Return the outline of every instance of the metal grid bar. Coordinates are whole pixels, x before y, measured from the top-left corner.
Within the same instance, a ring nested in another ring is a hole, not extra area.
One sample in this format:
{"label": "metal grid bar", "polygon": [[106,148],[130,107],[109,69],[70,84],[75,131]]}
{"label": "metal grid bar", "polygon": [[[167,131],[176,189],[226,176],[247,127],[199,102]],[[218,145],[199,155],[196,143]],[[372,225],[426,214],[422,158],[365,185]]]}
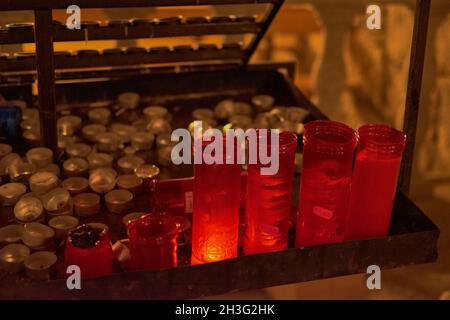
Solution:
{"label": "metal grid bar", "polygon": [[407,140],[401,167],[399,181],[399,185],[403,192],[409,193],[411,177],[413,165],[413,160],[419,111],[421,90],[427,39],[428,25],[430,10],[431,0],[417,0],[416,4],[413,35],[412,40],[407,90],[405,106],[403,131],[407,134]]}
{"label": "metal grid bar", "polygon": [[33,10],[38,9],[42,10],[47,9],[66,9],[68,6],[76,4],[81,8],[113,8],[136,7],[159,7],[182,6],[216,5],[247,4],[255,4],[276,3],[280,0],[129,0],[125,1],[121,0],[77,0],[75,4],[73,0],[2,0],[0,3],[0,11],[25,10]]}
{"label": "metal grid bar", "polygon": [[[56,108],[54,63],[53,54],[53,46],[51,29],[52,25],[52,10],[35,10],[35,17],[36,58],[36,65],[38,80],[38,91],[41,137],[41,145],[50,148],[55,151],[57,150],[57,141]],[[53,154],[56,156],[56,152]]]}
{"label": "metal grid bar", "polygon": [[[144,53],[136,53],[109,55],[87,56],[54,56],[54,69],[90,68],[117,66],[142,65],[167,63],[209,61],[222,60],[242,60],[245,53],[239,49],[219,49],[215,50],[207,50],[201,51],[195,50],[184,52],[180,52]],[[36,69],[36,62],[40,58],[28,57],[26,58],[0,61],[0,69],[5,72],[24,71],[28,71]]]}
{"label": "metal grid bar", "polygon": [[[261,31],[262,27],[260,23],[232,22],[227,23],[202,23],[190,24],[182,23],[174,25],[129,26],[102,26],[102,27],[88,30],[88,40],[103,40],[126,39],[155,38],[166,37],[211,35],[234,34],[257,33]],[[0,44],[32,43],[35,41],[33,30],[26,31],[0,32]],[[53,29],[53,42],[74,41],[82,41],[87,40],[84,29],[77,30],[61,29]]]}

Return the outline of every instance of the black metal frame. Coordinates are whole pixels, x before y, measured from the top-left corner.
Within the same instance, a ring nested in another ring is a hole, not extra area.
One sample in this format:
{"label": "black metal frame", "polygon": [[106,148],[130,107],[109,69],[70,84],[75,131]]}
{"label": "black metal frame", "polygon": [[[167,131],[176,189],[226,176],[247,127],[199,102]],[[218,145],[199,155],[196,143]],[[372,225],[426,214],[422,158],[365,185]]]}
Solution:
{"label": "black metal frame", "polygon": [[52,23],[52,9],[65,8],[73,4],[66,1],[52,1],[21,0],[17,1],[5,1],[0,4],[0,11],[7,10],[34,10],[35,18],[34,35],[29,31],[1,32],[0,37],[0,43],[19,43],[36,41],[36,56],[14,59],[0,60],[0,70],[4,72],[11,72],[37,70],[37,76],[39,93],[38,97],[39,101],[42,144],[56,151],[57,147],[56,127],[55,82],[55,69],[84,68],[168,63],[202,61],[240,61],[242,65],[246,65],[285,0],[158,0],[149,2],[141,0],[123,1],[77,1],[77,5],[81,8],[95,8],[181,6],[188,5],[192,6],[230,4],[272,4],[271,10],[261,23],[241,23],[237,22],[198,24],[152,25],[148,27],[119,27],[115,26],[103,27],[96,30],[90,30],[89,40],[153,37],[165,37],[189,35],[222,34],[235,34],[256,33],[255,37],[248,48],[234,49],[220,49],[214,50],[161,53],[137,53],[118,55],[104,55],[99,59],[90,57],[74,56],[54,56],[53,47],[53,41],[74,41],[84,39],[84,31],[62,30]]}
{"label": "black metal frame", "polygon": [[[8,298],[39,298],[44,290],[47,298],[187,298],[317,279],[362,272],[372,261],[385,269],[413,263],[422,263],[435,261],[437,257],[437,239],[440,231],[406,196],[409,190],[414,148],[430,6],[430,0],[417,0],[405,110],[404,131],[409,135],[401,169],[399,184],[400,188],[396,199],[390,237],[297,249],[291,249],[270,254],[245,256],[230,260],[198,266],[183,267],[167,270],[120,274],[83,282],[84,290],[77,292],[68,291],[60,280],[31,285],[24,288],[4,290],[0,296],[8,294]],[[219,31],[223,34],[229,34],[253,31],[257,36],[246,50],[234,49],[199,52],[173,52],[169,55],[146,53],[147,54],[101,56],[101,60],[75,56],[53,56],[53,42],[63,40],[80,40],[81,32],[55,31],[52,21],[52,9],[61,9],[73,4],[71,0],[3,0],[0,4],[0,11],[11,10],[35,10],[35,28],[34,37],[30,32],[0,34],[0,43],[7,43],[36,41],[36,57],[0,61],[0,72],[37,70],[42,143],[56,150],[56,121],[55,69],[109,66],[128,66],[172,62],[212,61],[220,59],[221,64],[211,63],[197,66],[180,63],[178,67],[196,70],[230,69],[254,71],[257,66],[246,65],[282,4],[284,0],[99,0],[78,0],[77,4],[82,8],[109,8],[118,7],[202,5],[272,3],[272,9],[262,23],[225,24],[216,30],[208,30],[202,26],[191,26],[189,31],[199,35]],[[285,78],[284,83],[297,101],[310,109],[315,117],[324,118],[323,114],[296,88],[289,79]],[[124,30],[107,28],[91,33],[90,39],[121,37]],[[161,27],[159,36],[186,35],[187,29],[182,31],[178,26]],[[84,74],[111,74],[129,72],[125,69],[86,71]],[[82,73],[67,71],[56,75],[60,77],[74,75],[82,77]],[[134,37],[145,36],[147,31],[136,27]],[[267,70],[276,69],[277,65],[264,66]],[[129,288],[119,292],[116,288]],[[222,277],[226,273],[230,277]]]}

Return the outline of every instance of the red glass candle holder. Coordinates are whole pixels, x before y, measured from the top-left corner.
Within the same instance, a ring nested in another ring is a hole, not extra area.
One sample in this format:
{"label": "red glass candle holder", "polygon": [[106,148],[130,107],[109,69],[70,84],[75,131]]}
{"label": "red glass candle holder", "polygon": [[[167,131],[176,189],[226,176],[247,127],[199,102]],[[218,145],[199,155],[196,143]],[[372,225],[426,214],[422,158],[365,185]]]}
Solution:
{"label": "red glass candle holder", "polygon": [[109,232],[107,230],[94,227],[87,225],[82,225],[70,232],[66,245],[65,252],[65,266],[76,265],[81,269],[81,278],[91,278],[108,275],[112,273],[112,266],[113,258],[111,240]]}
{"label": "red glass candle holder", "polygon": [[299,209],[296,234],[296,246],[300,247],[320,244],[340,242],[344,240],[345,226],[348,210],[354,151],[357,141],[356,132],[351,128],[339,122],[320,120],[306,124],[303,140],[304,145],[300,189]]}
{"label": "red glass candle holder", "polygon": [[349,214],[346,233],[346,239],[355,240],[386,236],[389,228],[396,189],[399,170],[406,139],[405,134],[395,129],[385,125],[372,124],[363,126],[358,130],[359,139],[353,176]]}
{"label": "red glass candle holder", "polygon": [[[248,165],[246,208],[246,220],[244,242],[243,250],[245,254],[252,254],[283,250],[287,249],[288,245],[288,237],[292,192],[292,186],[294,173],[295,155],[297,144],[297,136],[289,132],[283,132],[273,136],[277,138],[274,142],[270,140],[271,135],[270,131],[259,131],[257,136],[258,138],[258,151],[262,144],[266,144],[267,153],[273,158],[270,150],[273,144],[278,144],[279,164],[278,172],[271,175],[264,175],[261,171],[261,167],[268,167],[268,165],[262,165],[258,158],[257,163]],[[264,134],[264,139],[259,139]]]}
{"label": "red glass candle holder", "polygon": [[[220,154],[215,156],[222,157],[222,164],[217,163],[209,164],[204,162],[194,165],[194,194],[192,224],[192,251],[191,264],[197,264],[218,261],[237,257],[238,247],[239,213],[240,203],[241,165],[234,161],[233,164],[226,164],[226,155],[225,151],[227,138],[223,138],[223,150],[219,150]],[[202,151],[214,140],[202,141],[201,150],[194,150],[194,153]]]}
{"label": "red glass candle holder", "polygon": [[131,270],[146,270],[171,268],[177,266],[177,243],[178,229],[177,222],[169,217],[158,214],[148,214],[132,221],[128,225],[128,229],[130,244]]}

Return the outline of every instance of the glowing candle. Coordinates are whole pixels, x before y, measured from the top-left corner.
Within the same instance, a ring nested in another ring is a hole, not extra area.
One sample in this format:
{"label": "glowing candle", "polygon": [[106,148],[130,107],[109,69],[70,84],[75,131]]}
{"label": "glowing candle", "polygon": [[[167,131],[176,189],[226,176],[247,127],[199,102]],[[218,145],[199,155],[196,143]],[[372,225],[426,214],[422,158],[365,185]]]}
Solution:
{"label": "glowing candle", "polygon": [[[238,246],[238,232],[240,197],[241,165],[233,161],[235,164],[225,164],[225,158],[226,138],[223,141],[223,149],[216,148],[216,158],[222,157],[223,164],[214,163],[212,164],[202,163],[194,165],[194,194],[193,211],[192,242],[192,251],[191,264],[197,264],[218,261],[233,258],[237,256]],[[213,141],[203,141],[201,150],[194,150],[194,157],[196,152],[202,152]]]}

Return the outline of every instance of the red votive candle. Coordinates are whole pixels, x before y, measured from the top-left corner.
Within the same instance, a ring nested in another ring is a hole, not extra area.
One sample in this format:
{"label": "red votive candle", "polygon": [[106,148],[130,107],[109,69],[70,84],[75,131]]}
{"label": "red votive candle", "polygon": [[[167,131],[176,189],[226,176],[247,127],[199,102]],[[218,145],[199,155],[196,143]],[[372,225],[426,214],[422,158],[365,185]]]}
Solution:
{"label": "red votive candle", "polygon": [[399,170],[406,139],[406,134],[388,126],[378,124],[364,125],[358,130],[359,140],[354,171],[353,175],[349,215],[346,234],[346,239],[355,240],[386,236],[389,229]]}
{"label": "red votive candle", "polygon": [[[222,163],[216,163],[208,164],[204,161],[194,165],[194,192],[192,226],[192,251],[191,264],[198,264],[223,260],[237,257],[238,247],[239,213],[240,203],[241,165],[234,161],[228,161],[234,164],[227,164],[225,151],[228,139],[224,138],[222,142],[223,149],[216,148],[216,159],[222,158]],[[199,151],[194,147],[194,157],[197,152],[204,151],[213,140],[208,141],[204,140]],[[231,144],[236,148],[236,141]]]}
{"label": "red votive candle", "polygon": [[261,169],[271,165],[262,165],[259,156],[257,163],[248,165],[246,209],[246,219],[244,243],[243,249],[245,254],[252,254],[283,250],[287,249],[288,245],[288,237],[292,191],[292,186],[294,173],[295,153],[297,145],[297,138],[295,134],[288,132],[272,135],[277,139],[271,142],[271,135],[270,131],[265,131],[264,136],[261,140],[262,131],[258,131],[258,150],[267,150],[265,152],[273,158],[271,150],[276,143],[274,151],[278,150],[279,167],[277,172],[273,174],[267,175],[262,174]]}
{"label": "red votive candle", "polygon": [[65,252],[65,263],[66,267],[73,265],[79,266],[82,278],[91,278],[108,275],[112,273],[112,260],[113,262],[112,248],[110,235],[107,230],[86,225],[82,225],[70,232],[66,245]]}
{"label": "red votive candle", "polygon": [[130,244],[131,266],[131,270],[160,269],[171,268],[177,266],[177,243],[178,227],[176,221],[169,217],[157,214],[148,214],[129,222],[128,229]]}
{"label": "red votive candle", "polygon": [[299,247],[344,241],[345,225],[348,214],[353,159],[357,138],[356,132],[351,128],[339,122],[320,120],[306,124],[303,139],[304,149],[300,188],[299,207],[296,235],[296,246]]}

